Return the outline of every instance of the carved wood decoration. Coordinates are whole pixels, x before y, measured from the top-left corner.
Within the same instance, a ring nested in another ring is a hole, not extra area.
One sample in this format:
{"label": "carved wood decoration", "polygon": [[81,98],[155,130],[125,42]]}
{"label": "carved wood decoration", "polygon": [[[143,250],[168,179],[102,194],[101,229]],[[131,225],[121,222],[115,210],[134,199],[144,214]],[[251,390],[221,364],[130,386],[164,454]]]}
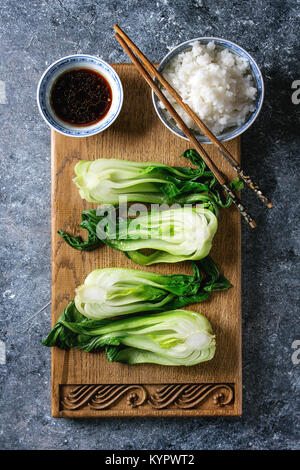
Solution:
{"label": "carved wood decoration", "polygon": [[102,410],[109,409],[117,405],[120,400],[126,400],[127,404],[132,408],[142,407],[152,408],[159,410],[175,408],[185,410],[198,408],[204,405],[208,398],[212,397],[214,406],[219,407],[227,406],[232,404],[234,400],[234,392],[232,384],[171,384],[170,385],[158,386],[153,391],[151,387],[144,385],[81,385],[74,387],[65,393],[63,388],[61,399],[61,409],[66,410],[79,410],[85,408],[93,410]]}
{"label": "carved wood decoration", "polygon": [[[78,350],[63,351],[56,348],[52,348],[52,413],[54,417],[152,416],[232,416],[241,414],[241,310],[240,303],[241,281],[240,215],[233,207],[221,213],[218,231],[211,254],[233,286],[228,292],[216,292],[205,302],[192,305],[186,308],[205,314],[212,324],[217,340],[217,351],[213,360],[191,367],[167,367],[149,364],[132,366],[107,362],[103,353],[91,354]],[[52,325],[56,322],[63,309],[74,296],[75,289],[93,269],[105,267],[125,267],[143,269],[165,274],[191,273],[187,263],[162,264],[141,268],[126,258],[124,254],[105,246],[91,252],[78,252],[63,242],[57,232],[59,228],[74,234],[86,235],[78,227],[82,210],[95,207],[81,199],[75,186],[72,182],[74,165],[81,159],[94,159],[104,157],[121,158],[131,160],[157,161],[177,166],[189,166],[179,155],[189,146],[187,142],[170,133],[158,119],[152,105],[150,91],[131,64],[114,65],[122,81],[124,89],[124,103],[119,118],[107,131],[91,138],[71,138],[52,132]],[[235,177],[233,171],[211,146],[205,146],[221,170],[231,178]],[[236,139],[226,144],[233,154],[240,160],[240,140]]]}

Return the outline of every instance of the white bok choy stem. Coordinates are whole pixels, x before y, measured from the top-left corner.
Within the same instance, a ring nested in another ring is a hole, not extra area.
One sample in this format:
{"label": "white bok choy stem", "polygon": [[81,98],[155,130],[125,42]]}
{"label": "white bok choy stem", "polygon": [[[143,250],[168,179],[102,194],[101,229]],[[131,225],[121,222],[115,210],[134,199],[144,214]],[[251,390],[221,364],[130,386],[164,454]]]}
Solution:
{"label": "white bok choy stem", "polygon": [[[79,190],[80,196],[89,202],[97,204],[109,204],[118,205],[120,196],[126,196],[128,202],[169,204],[177,203],[181,205],[192,203],[202,203],[217,215],[218,207],[225,208],[231,204],[231,198],[224,193],[221,186],[198,153],[193,149],[188,149],[181,156],[192,163],[195,167],[174,167],[155,162],[137,162],[118,159],[111,159],[103,158],[90,161],[82,160],[77,163],[74,169],[76,176],[73,180]],[[242,188],[241,180],[237,179],[230,184],[231,189],[238,190]]]}
{"label": "white bok choy stem", "polygon": [[[95,210],[87,210],[82,213],[82,221],[80,226],[88,231],[88,240],[84,241],[79,235],[74,237],[61,230],[59,232],[67,243],[74,248],[80,250],[91,250],[97,248],[102,242],[117,250],[122,251],[135,262],[141,265],[149,265],[164,262],[171,263],[189,260],[199,260],[204,258],[209,254],[214,236],[217,230],[218,224],[217,218],[210,210],[206,209],[200,204],[195,207],[182,207],[161,211],[151,211],[134,219],[125,219],[125,224],[120,222],[115,223],[115,219],[108,216],[98,216]],[[144,249],[154,250],[151,254],[146,255],[140,251]]]}
{"label": "white bok choy stem", "polygon": [[189,304],[206,300],[212,291],[225,290],[230,287],[230,283],[219,271],[213,260],[209,257],[193,264],[193,275],[182,274],[164,275],[135,269],[115,268],[96,269],[89,274],[82,285],[76,289],[75,306],[80,313],[90,319],[101,319],[141,312],[156,312],[180,308]]}
{"label": "white bok choy stem", "polygon": [[77,310],[73,302],[71,302],[60,317],[57,323],[44,342],[44,346],[57,346],[64,349],[77,348],[90,352],[96,352],[105,347],[107,359],[112,362],[116,361],[130,364],[149,363],[177,366],[191,366],[212,359],[215,353],[216,343],[210,322],[201,314],[185,310],[175,310],[149,315],[141,315],[113,321],[107,320],[89,320],[83,317]]}

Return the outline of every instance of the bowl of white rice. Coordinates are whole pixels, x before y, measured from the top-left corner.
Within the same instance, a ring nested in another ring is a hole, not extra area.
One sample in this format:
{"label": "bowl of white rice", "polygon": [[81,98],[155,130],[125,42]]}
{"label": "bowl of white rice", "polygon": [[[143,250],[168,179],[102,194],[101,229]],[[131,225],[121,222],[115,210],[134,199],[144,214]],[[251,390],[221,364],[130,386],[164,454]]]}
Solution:
{"label": "bowl of white rice", "polygon": [[[229,41],[212,37],[196,38],[185,42],[176,47],[165,56],[159,66],[158,70],[207,126],[221,141],[226,141],[238,136],[251,126],[261,110],[264,96],[264,85],[262,75],[258,66],[254,60],[244,49]],[[186,139],[184,134],[156,96],[152,91],[153,104],[160,119],[174,134]],[[166,97],[194,134],[199,142],[210,143],[209,139],[202,133],[194,122],[176,102],[166,90],[162,88]]]}

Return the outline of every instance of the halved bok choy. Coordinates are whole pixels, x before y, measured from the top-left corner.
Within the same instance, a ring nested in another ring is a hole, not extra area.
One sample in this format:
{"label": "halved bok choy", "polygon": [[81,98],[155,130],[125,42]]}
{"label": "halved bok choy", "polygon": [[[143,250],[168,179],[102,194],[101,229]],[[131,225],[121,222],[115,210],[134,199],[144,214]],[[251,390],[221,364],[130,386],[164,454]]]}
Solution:
{"label": "halved bok choy", "polygon": [[196,263],[193,262],[193,275],[181,274],[165,275],[133,269],[119,268],[107,268],[94,270],[87,276],[83,284],[76,289],[75,306],[80,313],[90,319],[101,319],[141,312],[155,312],[178,309],[192,303],[201,302],[207,299],[212,291],[227,290],[230,286],[229,281],[219,273],[217,266],[210,257],[206,258]]}
{"label": "halved bok choy", "polygon": [[[81,197],[89,202],[100,204],[109,204],[118,205],[120,196],[126,196],[128,202],[171,204],[176,203],[181,205],[195,203],[201,203],[217,215],[218,207],[225,208],[231,204],[231,198],[223,193],[221,186],[198,153],[192,149],[188,149],[181,156],[192,162],[198,168],[182,167],[173,167],[153,162],[138,162],[103,158],[92,161],[82,160],[76,164],[75,169],[76,176],[73,180],[79,190]],[[237,179],[230,184],[236,190],[241,189],[241,181]]]}
{"label": "halved bok choy", "polygon": [[44,346],[57,346],[64,349],[77,348],[90,352],[96,352],[105,347],[107,359],[112,362],[121,362],[129,364],[150,363],[175,366],[191,366],[212,359],[215,353],[216,343],[212,328],[208,320],[201,314],[185,310],[175,310],[149,315],[141,315],[113,321],[107,320],[90,320],[81,315],[76,308],[74,302],[71,302],[59,319],[57,323],[44,342]]}
{"label": "halved bok choy", "polygon": [[[117,250],[122,251],[132,260],[141,265],[150,265],[163,262],[171,263],[189,260],[199,260],[204,258],[209,254],[214,236],[217,230],[218,224],[216,216],[209,210],[200,205],[195,207],[182,207],[161,211],[152,211],[140,215],[134,219],[127,219],[116,221],[115,210],[111,211],[105,216],[98,216],[96,210],[87,210],[82,213],[82,222],[80,226],[88,231],[88,240],[84,242],[80,236],[72,237],[63,231],[59,231],[65,241],[74,248],[80,250],[91,250],[97,247],[102,242]],[[144,249],[153,250],[149,255],[139,251]]]}

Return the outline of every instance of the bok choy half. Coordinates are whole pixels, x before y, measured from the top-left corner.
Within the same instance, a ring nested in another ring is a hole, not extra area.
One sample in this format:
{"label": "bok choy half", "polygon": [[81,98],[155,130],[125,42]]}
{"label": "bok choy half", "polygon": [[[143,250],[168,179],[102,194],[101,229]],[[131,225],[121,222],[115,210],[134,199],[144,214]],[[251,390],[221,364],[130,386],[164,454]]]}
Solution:
{"label": "bok choy half", "polygon": [[[170,205],[176,203],[181,205],[195,203],[202,203],[217,215],[218,207],[225,208],[231,204],[231,198],[223,193],[221,186],[198,153],[192,149],[188,149],[181,156],[191,161],[198,168],[182,167],[174,167],[152,162],[137,162],[104,158],[93,161],[80,160],[75,167],[76,176],[73,180],[79,190],[81,197],[89,202],[100,204],[109,204],[118,205],[120,196],[126,196],[128,202],[154,203]],[[242,183],[238,178],[231,183],[231,187],[235,190],[241,189]]]}
{"label": "bok choy half", "polygon": [[77,348],[90,352],[96,352],[106,346],[106,358],[112,362],[118,361],[130,364],[149,363],[177,366],[183,365],[190,366],[212,359],[214,355],[216,346],[215,338],[209,321],[201,314],[185,310],[175,310],[149,315],[141,315],[113,321],[107,320],[89,320],[79,313],[75,306],[74,302],[71,302],[60,317],[57,323],[44,342],[44,346],[57,346],[64,349]]}
{"label": "bok choy half", "polygon": [[[209,253],[212,245],[212,241],[217,229],[218,224],[216,216],[209,210],[200,205],[195,207],[182,207],[161,211],[153,211],[140,215],[134,219],[127,219],[116,221],[115,211],[110,211],[104,216],[98,216],[96,210],[87,210],[82,213],[82,222],[80,226],[88,231],[88,240],[84,242],[80,236],[72,237],[62,230],[58,232],[69,245],[78,250],[91,250],[95,248],[102,242],[117,250],[122,251],[132,260],[141,265],[149,265],[162,262],[172,263],[189,260],[199,260],[205,258]],[[154,250],[149,254],[145,254],[140,251],[144,249]]]}
{"label": "bok choy half", "polygon": [[165,275],[133,269],[119,268],[107,268],[94,270],[87,276],[83,284],[76,289],[75,304],[78,311],[87,318],[100,320],[117,316],[150,311],[155,312],[178,309],[192,303],[201,302],[208,298],[211,292],[228,289],[230,285],[229,281],[220,273],[212,258],[208,257],[196,263],[193,262],[193,275],[179,274]]}

